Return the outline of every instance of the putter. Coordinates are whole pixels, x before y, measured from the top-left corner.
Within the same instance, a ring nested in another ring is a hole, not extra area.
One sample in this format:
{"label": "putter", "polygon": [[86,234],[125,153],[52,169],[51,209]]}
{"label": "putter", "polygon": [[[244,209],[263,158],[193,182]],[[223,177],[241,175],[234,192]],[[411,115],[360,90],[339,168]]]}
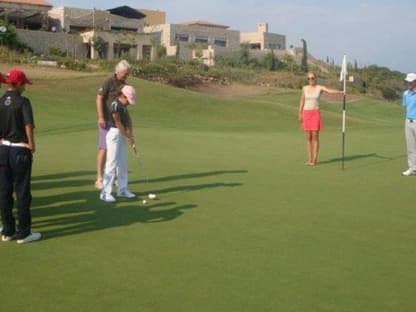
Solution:
{"label": "putter", "polygon": [[[146,187],[148,190],[149,186],[149,181],[147,173],[143,162],[142,158],[138,152],[136,147],[135,144],[132,144],[132,148],[136,158],[138,161],[139,167],[143,173],[144,177],[145,175],[145,181]],[[156,194],[152,193],[148,193],[147,196],[148,199],[156,199]],[[145,203],[145,200],[142,202]]]}

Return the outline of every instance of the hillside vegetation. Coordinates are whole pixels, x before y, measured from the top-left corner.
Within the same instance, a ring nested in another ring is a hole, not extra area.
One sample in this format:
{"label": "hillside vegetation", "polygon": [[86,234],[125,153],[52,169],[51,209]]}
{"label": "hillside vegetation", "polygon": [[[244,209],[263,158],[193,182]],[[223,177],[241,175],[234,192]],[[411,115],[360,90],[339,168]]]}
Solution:
{"label": "hillside vegetation", "polygon": [[[305,73],[305,66],[301,66],[302,55],[293,56],[289,54],[277,56],[272,52],[267,55],[262,59],[255,59],[250,56],[250,51],[242,45],[240,58],[236,60],[217,58],[215,67],[208,67],[202,64],[202,60],[183,61],[160,54],[158,59],[152,62],[147,60],[128,60],[133,66],[133,73],[136,77],[184,88],[196,88],[202,85],[211,84],[227,85],[238,83],[250,86],[264,86],[297,90],[307,83]],[[348,84],[348,92],[354,94],[367,94],[388,100],[396,100],[401,97],[402,92],[406,87],[403,81],[404,74],[396,71],[392,71],[387,68],[374,65],[361,68],[356,65],[349,64],[349,74],[354,76],[354,82]],[[86,72],[93,72],[99,70],[111,71],[119,60],[98,60],[74,59],[67,57],[60,51],[52,50],[50,56],[37,56],[25,49],[23,53],[0,45],[0,62],[5,63],[36,64],[41,59],[55,60],[59,67]],[[339,67],[310,57],[307,69],[318,74],[319,82],[334,88],[342,88],[339,79]]]}

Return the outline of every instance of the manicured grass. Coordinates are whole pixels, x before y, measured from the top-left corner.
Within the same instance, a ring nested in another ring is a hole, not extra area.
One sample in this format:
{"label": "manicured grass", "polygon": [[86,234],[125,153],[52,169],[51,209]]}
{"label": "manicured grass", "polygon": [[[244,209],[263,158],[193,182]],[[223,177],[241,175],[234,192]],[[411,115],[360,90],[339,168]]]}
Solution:
{"label": "manicured grass", "polygon": [[[416,211],[413,204],[415,179],[401,177],[400,172],[407,167],[402,125],[403,113],[399,104],[366,99],[349,104],[346,170],[341,170],[340,104],[323,103],[323,113],[326,130],[321,133],[320,164],[314,168],[304,166],[305,156],[304,136],[298,128],[297,118],[298,92],[290,92],[224,99],[131,79],[139,94],[138,106],[129,108],[135,123],[136,136],[144,167],[140,166],[133,154],[129,154],[130,188],[141,196],[136,200],[121,200],[115,205],[102,203],[93,187],[96,149],[95,93],[104,76],[61,80],[38,80],[27,92],[35,107],[38,143],[33,175],[33,228],[45,235],[42,241],[22,246],[12,243],[2,243],[0,247],[1,270],[0,305],[3,311],[197,311],[414,311],[416,300],[412,294],[416,279],[414,270],[416,226]],[[159,199],[142,206],[141,201],[148,192],[155,192]]]}

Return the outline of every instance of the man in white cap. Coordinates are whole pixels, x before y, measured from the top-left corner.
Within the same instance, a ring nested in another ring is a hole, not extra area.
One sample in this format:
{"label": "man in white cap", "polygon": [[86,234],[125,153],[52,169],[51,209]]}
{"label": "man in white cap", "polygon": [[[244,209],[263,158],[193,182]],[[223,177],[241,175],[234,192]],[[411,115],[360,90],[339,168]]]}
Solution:
{"label": "man in white cap", "polygon": [[407,148],[408,162],[408,169],[401,174],[404,176],[411,176],[416,175],[416,73],[408,73],[405,79],[409,84],[409,89],[404,92],[403,97],[403,105],[406,109],[405,131]]}

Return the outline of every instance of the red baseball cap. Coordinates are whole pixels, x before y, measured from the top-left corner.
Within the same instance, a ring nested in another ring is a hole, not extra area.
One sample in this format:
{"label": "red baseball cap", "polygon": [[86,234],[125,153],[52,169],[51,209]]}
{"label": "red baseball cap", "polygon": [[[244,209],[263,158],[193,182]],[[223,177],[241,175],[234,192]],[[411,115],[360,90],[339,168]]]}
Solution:
{"label": "red baseball cap", "polygon": [[24,72],[18,69],[10,69],[6,77],[1,79],[3,82],[9,84],[19,84],[17,83],[24,84],[32,84],[32,81],[28,79]]}

